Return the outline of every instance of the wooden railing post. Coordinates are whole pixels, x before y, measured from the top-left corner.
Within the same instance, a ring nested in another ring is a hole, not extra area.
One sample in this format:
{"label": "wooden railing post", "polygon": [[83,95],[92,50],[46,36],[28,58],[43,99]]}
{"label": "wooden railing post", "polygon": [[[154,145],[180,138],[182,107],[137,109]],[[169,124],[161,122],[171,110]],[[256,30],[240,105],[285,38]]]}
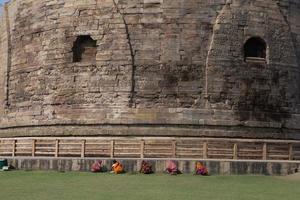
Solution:
{"label": "wooden railing post", "polygon": [[289,145],[289,160],[293,160],[294,159],[293,152],[293,145],[291,142]]}
{"label": "wooden railing post", "polygon": [[141,149],[140,158],[144,158],[144,151],[145,141],[143,140],[141,140]]}
{"label": "wooden railing post", "polygon": [[263,143],[263,153],[262,158],[263,160],[267,160],[267,143]]}
{"label": "wooden railing post", "polygon": [[12,147],[12,157],[15,157],[16,151],[16,140],[13,140]]}
{"label": "wooden railing post", "polygon": [[55,141],[55,157],[58,157],[59,151],[59,141],[57,138]]}
{"label": "wooden railing post", "polygon": [[237,143],[234,143],[233,150],[233,158],[234,160],[238,159],[238,147]]}
{"label": "wooden railing post", "polygon": [[81,147],[81,158],[84,158],[85,156],[85,146],[86,140],[82,140]]}
{"label": "wooden railing post", "polygon": [[176,158],[176,140],[172,140],[172,157],[175,158]]}
{"label": "wooden railing post", "polygon": [[112,158],[114,158],[114,140],[112,140],[111,143],[110,156]]}
{"label": "wooden railing post", "polygon": [[204,142],[203,145],[203,159],[207,159],[208,155],[207,157],[207,151],[208,147],[207,142]]}
{"label": "wooden railing post", "polygon": [[34,138],[32,141],[32,157],[36,156],[35,155],[35,151],[36,141]]}
{"label": "wooden railing post", "polygon": [[[112,137],[110,140],[106,138],[104,140],[94,137],[81,137],[68,139],[64,139],[60,137],[54,138],[46,137],[33,137],[23,139],[14,138],[6,139],[0,139],[1,155],[8,152],[9,156],[14,157],[25,154],[26,157],[49,156],[53,157],[68,156],[73,156],[79,158],[84,158],[93,155],[103,155],[113,158],[120,155],[133,155],[143,159],[149,156],[158,155],[162,158],[167,158],[186,157],[192,155],[193,157],[197,156],[197,159],[219,158],[222,156],[229,159],[236,160],[242,159],[249,160],[268,160],[272,159],[283,160],[299,160],[297,154],[297,145],[300,145],[300,141],[289,140],[252,139],[231,139],[197,138],[197,142],[186,143],[195,140],[194,138],[183,139],[183,146],[180,140],[173,137],[161,141],[158,139],[153,139],[149,140],[143,137],[132,139],[128,142],[118,142],[120,139]],[[96,146],[103,144],[103,147]],[[226,143],[226,145],[221,145],[221,143]],[[156,154],[159,149],[161,151]]]}

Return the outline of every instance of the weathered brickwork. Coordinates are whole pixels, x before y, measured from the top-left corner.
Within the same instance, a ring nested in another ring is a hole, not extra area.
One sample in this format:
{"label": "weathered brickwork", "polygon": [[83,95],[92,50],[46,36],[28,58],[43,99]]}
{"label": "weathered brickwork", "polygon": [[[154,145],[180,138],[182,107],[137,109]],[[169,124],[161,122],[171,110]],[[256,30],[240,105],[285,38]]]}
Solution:
{"label": "weathered brickwork", "polygon": [[[12,0],[1,8],[0,39],[0,137],[30,135],[82,135],[86,134],[97,135],[192,135],[276,138],[300,138],[300,0],[97,0]],[[263,58],[245,58],[244,45],[249,38],[260,38],[266,45]],[[82,59],[74,57],[74,51],[83,55]],[[48,133],[44,126],[51,126]],[[77,45],[81,50],[73,50]],[[80,43],[86,38],[89,42]]]}

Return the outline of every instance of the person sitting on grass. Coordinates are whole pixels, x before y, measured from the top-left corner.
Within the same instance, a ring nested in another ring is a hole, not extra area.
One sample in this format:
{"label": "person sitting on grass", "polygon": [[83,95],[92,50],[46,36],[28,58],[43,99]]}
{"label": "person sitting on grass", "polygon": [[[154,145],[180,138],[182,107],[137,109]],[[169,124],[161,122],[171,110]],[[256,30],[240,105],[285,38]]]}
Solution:
{"label": "person sitting on grass", "polygon": [[168,162],[167,160],[167,165],[166,172],[172,175],[175,175],[180,174],[182,173],[178,170],[177,163],[173,160],[169,160]]}
{"label": "person sitting on grass", "polygon": [[96,173],[97,172],[101,172],[102,170],[102,165],[101,167],[102,161],[100,160],[95,162],[94,162],[91,167],[91,172]]}
{"label": "person sitting on grass", "polygon": [[204,165],[203,166],[201,162],[197,161],[195,165],[195,174],[197,175],[201,175],[206,176],[208,175],[208,171],[206,167]]}
{"label": "person sitting on grass", "polygon": [[115,160],[113,160],[113,164],[111,169],[113,173],[117,174],[124,173],[123,167],[121,163]]}
{"label": "person sitting on grass", "polygon": [[152,168],[152,167],[149,162],[143,161],[142,160],[141,166],[140,173],[146,174],[150,174],[153,173]]}

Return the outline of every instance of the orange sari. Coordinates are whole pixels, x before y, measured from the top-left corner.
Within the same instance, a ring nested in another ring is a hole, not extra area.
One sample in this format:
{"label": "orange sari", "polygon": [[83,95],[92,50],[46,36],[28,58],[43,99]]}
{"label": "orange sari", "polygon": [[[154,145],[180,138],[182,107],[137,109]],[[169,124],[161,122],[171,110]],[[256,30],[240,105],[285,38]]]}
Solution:
{"label": "orange sari", "polygon": [[123,172],[123,167],[121,163],[117,162],[113,164],[112,167],[112,172],[113,170],[115,174],[119,174]]}

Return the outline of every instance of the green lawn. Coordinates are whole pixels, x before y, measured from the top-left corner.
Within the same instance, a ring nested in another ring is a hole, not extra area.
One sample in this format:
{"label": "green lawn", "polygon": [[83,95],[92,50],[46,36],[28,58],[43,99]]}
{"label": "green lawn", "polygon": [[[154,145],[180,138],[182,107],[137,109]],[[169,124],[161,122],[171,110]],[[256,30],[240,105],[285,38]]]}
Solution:
{"label": "green lawn", "polygon": [[116,175],[107,173],[98,174],[75,172],[37,172],[13,171],[11,172],[0,172],[0,199],[7,200],[107,200],[114,200],[118,199],[133,200],[146,200],[150,199],[157,200],[193,200],[197,199],[216,200],[298,200],[300,197],[300,180],[292,180],[283,178],[262,176],[213,176],[205,177],[189,175],[184,175],[172,176],[164,174],[147,175],[131,174]]}

